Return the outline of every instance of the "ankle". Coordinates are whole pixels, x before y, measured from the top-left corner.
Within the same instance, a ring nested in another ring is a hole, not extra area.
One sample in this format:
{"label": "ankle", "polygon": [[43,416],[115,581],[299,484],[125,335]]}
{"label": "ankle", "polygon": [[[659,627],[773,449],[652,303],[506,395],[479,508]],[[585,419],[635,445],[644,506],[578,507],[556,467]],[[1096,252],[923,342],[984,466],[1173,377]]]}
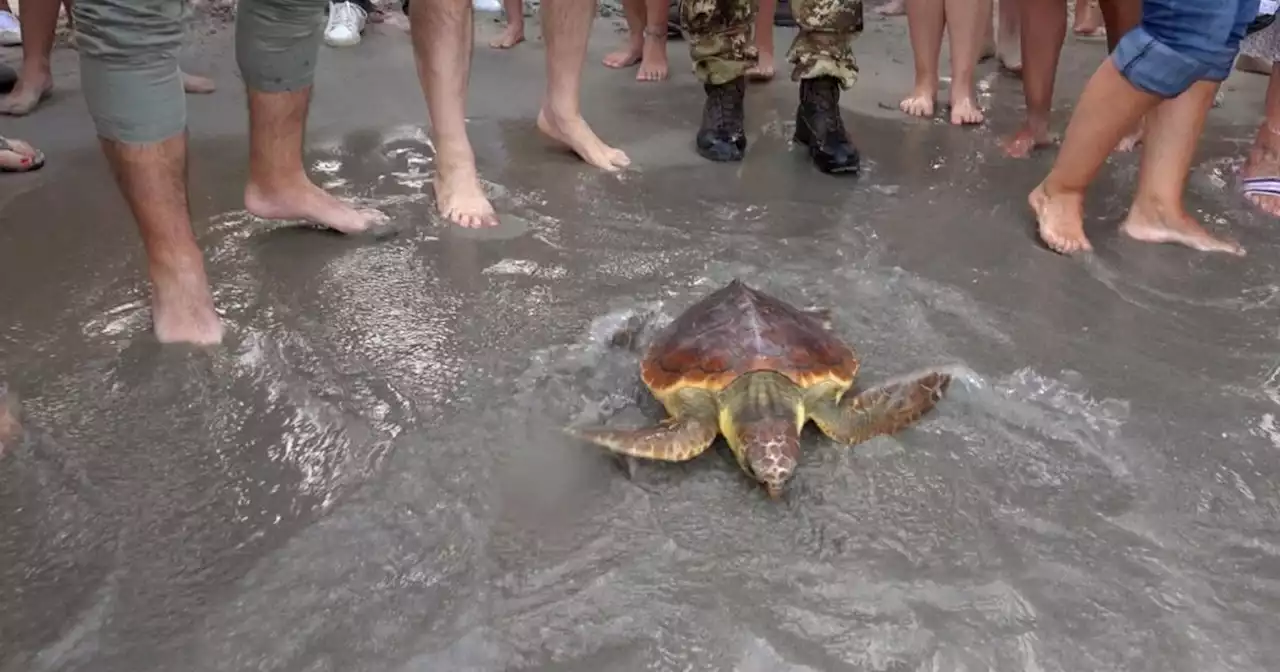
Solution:
{"label": "ankle", "polygon": [[254,172],[251,168],[249,180],[246,185],[246,191],[253,190],[262,195],[272,194],[308,186],[312,183],[303,170],[284,172],[280,171],[266,172]]}
{"label": "ankle", "polygon": [[1052,173],[1040,184],[1040,189],[1048,199],[1060,202],[1075,202],[1078,204],[1083,204],[1084,193],[1083,189],[1079,189],[1065,185],[1061,182]]}
{"label": "ankle", "polygon": [[1152,218],[1162,219],[1182,212],[1183,208],[1180,195],[1169,195],[1140,190],[1135,196],[1129,212]]}
{"label": "ankle", "polygon": [[33,62],[24,62],[19,74],[19,82],[28,85],[35,82],[46,83],[52,80],[51,66],[47,60],[42,62],[37,61]]}
{"label": "ankle", "polygon": [[548,97],[542,104],[541,113],[551,121],[557,124],[574,122],[582,120],[580,109],[575,100],[568,103],[560,103]]}

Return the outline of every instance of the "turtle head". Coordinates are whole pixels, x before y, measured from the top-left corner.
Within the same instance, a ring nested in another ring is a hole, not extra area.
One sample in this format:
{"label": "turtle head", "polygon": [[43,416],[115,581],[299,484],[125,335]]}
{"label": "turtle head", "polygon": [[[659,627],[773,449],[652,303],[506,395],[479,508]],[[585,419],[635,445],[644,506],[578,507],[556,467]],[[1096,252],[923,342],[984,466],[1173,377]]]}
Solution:
{"label": "turtle head", "polygon": [[779,498],[796,470],[799,457],[799,437],[804,418],[802,391],[787,377],[775,371],[756,371],[741,376],[724,391],[721,409],[721,428],[741,466],[762,485],[771,498]]}
{"label": "turtle head", "polygon": [[751,474],[764,488],[769,497],[778,500],[795,472],[799,456],[799,436],[793,419],[778,419],[769,422],[759,421],[744,428],[743,443],[746,464]]}

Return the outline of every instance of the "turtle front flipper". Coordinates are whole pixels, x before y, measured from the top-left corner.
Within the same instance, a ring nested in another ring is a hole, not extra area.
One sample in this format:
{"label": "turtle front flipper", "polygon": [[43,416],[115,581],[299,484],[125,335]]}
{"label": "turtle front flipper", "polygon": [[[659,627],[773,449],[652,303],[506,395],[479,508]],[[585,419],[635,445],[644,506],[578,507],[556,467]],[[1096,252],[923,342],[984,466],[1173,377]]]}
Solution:
{"label": "turtle front flipper", "polygon": [[565,430],[571,435],[606,448],[614,452],[640,458],[673,462],[681,462],[691,460],[706,451],[712,444],[718,433],[716,417],[702,414],[689,414],[667,419],[655,427],[637,429],[571,428]]}
{"label": "turtle front flipper", "polygon": [[851,445],[865,441],[875,436],[893,434],[914,423],[934,408],[945,393],[952,379],[951,374],[939,371],[932,372],[888,382],[853,396],[847,396],[838,403],[829,400],[818,402],[809,409],[810,416],[822,431],[834,440]]}

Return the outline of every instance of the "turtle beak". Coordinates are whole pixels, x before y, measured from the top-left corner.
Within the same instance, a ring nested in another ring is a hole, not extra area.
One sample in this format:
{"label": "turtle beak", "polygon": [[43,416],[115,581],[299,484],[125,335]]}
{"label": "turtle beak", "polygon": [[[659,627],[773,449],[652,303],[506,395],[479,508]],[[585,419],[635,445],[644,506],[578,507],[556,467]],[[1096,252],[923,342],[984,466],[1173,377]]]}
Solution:
{"label": "turtle beak", "polygon": [[782,498],[783,488],[776,485],[768,484],[764,487],[769,498],[774,501],[778,501]]}

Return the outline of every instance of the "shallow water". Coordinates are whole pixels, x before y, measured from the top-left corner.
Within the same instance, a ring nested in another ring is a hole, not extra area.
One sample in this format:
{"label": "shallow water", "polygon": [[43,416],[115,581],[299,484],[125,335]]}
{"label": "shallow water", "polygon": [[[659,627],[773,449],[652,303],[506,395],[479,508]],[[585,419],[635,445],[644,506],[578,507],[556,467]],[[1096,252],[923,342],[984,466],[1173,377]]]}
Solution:
{"label": "shallow water", "polygon": [[[715,168],[681,160],[611,178],[531,147],[522,130],[494,122],[473,127],[492,196],[515,224],[503,234],[475,240],[438,225],[424,191],[433,155],[419,127],[346,135],[313,152],[312,172],[337,192],[384,209],[402,226],[389,241],[359,241],[256,222],[234,209],[236,179],[207,180],[193,200],[229,338],[215,351],[160,350],[151,343],[135,240],[105,186],[61,207],[68,223],[102,211],[123,224],[38,266],[0,265],[0,286],[31,285],[3,306],[0,367],[23,399],[24,438],[0,458],[0,671],[77,670],[592,670],[1166,671],[1265,670],[1280,657],[1280,493],[1280,358],[1273,317],[1277,285],[1270,231],[1245,216],[1235,219],[1252,255],[1239,265],[1167,248],[1137,248],[1100,232],[1098,258],[1081,264],[1037,249],[1009,195],[1024,193],[1043,165],[983,164],[987,137],[857,118],[874,160],[855,187],[817,177],[772,125],[761,132],[743,166]],[[863,357],[862,385],[936,364],[967,372],[934,414],[907,432],[846,449],[808,431],[801,468],[785,502],[768,502],[720,447],[687,465],[623,463],[560,433],[569,422],[648,423],[662,417],[636,373],[646,336],[684,307],[735,277],[798,304],[831,307],[836,329]],[[59,233],[0,230],[14,260],[39,258]],[[1192,178],[1195,204],[1234,213],[1208,183],[1221,165],[1208,160]],[[1109,174],[1096,210],[1113,219],[1124,207],[1125,163]],[[10,209],[48,209],[47,194],[21,195]]]}

